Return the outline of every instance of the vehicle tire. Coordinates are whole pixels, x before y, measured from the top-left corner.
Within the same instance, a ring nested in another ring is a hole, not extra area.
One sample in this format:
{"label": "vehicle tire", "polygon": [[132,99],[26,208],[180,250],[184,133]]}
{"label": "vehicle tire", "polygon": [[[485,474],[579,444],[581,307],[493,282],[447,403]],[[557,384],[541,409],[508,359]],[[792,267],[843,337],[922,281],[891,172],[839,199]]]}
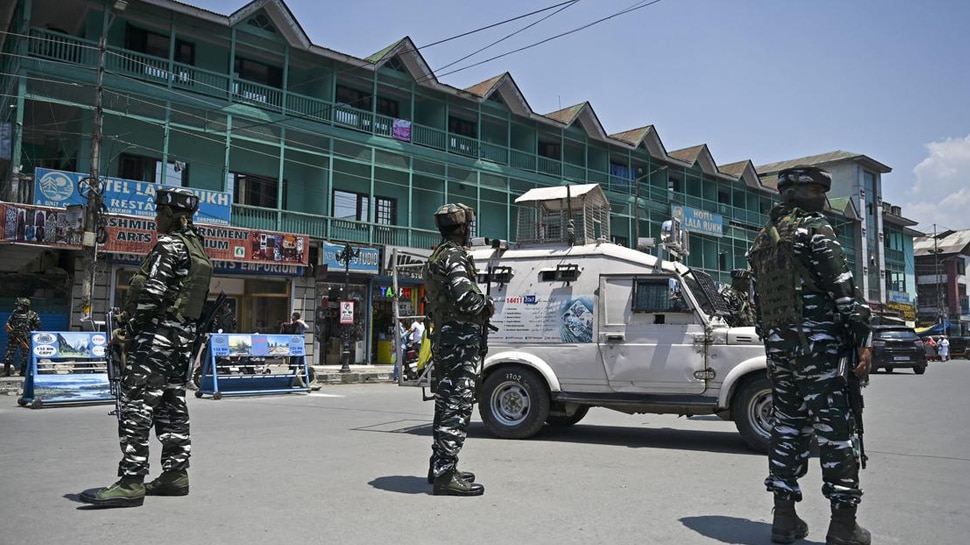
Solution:
{"label": "vehicle tire", "polygon": [[308,371],[308,375],[309,383],[313,383],[316,382],[317,376],[316,371],[313,366],[309,366],[307,367]]}
{"label": "vehicle tire", "polygon": [[770,443],[771,431],[773,426],[772,393],[771,385],[766,375],[760,374],[755,377],[745,380],[738,388],[733,398],[732,411],[736,426],[742,438],[753,450],[763,453],[767,453]]}
{"label": "vehicle tire", "polygon": [[479,399],[479,413],[489,433],[499,438],[520,439],[531,437],[542,428],[548,416],[550,407],[550,396],[545,382],[538,376],[536,372],[524,367],[502,367],[491,373],[482,384]]}
{"label": "vehicle tire", "polygon": [[924,374],[926,370],[926,366],[924,365],[922,366],[917,366],[913,368],[914,373],[918,375],[920,375]]}
{"label": "vehicle tire", "polygon": [[560,427],[566,427],[574,425],[583,419],[587,414],[589,410],[590,406],[579,406],[572,415],[558,414],[550,414],[546,419],[546,423],[551,426]]}

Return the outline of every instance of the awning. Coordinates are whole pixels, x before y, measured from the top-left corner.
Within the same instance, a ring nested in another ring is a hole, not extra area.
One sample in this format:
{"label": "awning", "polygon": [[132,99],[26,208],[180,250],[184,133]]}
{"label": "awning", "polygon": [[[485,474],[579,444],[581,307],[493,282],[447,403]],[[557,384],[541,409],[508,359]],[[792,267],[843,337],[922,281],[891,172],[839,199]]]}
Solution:
{"label": "awning", "polygon": [[948,321],[943,324],[938,323],[928,327],[920,328],[916,328],[915,331],[919,336],[923,336],[936,335],[944,334],[946,329],[947,329],[952,325]]}

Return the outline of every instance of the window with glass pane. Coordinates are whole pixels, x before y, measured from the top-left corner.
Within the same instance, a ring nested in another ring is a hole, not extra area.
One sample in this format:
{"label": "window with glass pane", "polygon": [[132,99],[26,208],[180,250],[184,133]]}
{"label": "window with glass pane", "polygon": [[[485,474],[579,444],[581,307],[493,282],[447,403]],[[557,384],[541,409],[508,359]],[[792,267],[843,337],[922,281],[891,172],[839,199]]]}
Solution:
{"label": "window with glass pane", "polygon": [[[233,193],[233,202],[238,204],[268,208],[278,209],[280,204],[278,195],[279,183],[277,179],[257,175],[232,172],[228,181]],[[285,187],[284,180],[284,197],[282,207],[286,208]]]}
{"label": "window with glass pane", "polygon": [[393,199],[382,197],[375,197],[375,223],[383,225],[397,225],[396,214],[396,201]]}
{"label": "window with glass pane", "polygon": [[353,221],[368,221],[369,211],[369,199],[367,195],[338,190],[333,191],[333,214],[335,218]]}

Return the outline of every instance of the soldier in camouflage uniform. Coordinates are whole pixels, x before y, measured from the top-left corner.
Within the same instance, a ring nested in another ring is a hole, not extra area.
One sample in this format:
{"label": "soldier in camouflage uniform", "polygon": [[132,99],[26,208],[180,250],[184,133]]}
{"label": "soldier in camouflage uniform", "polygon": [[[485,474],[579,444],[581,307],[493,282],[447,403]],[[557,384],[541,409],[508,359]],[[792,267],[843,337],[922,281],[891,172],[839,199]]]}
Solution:
{"label": "soldier in camouflage uniform", "polygon": [[464,204],[445,204],[436,211],[435,220],[443,239],[426,264],[423,273],[426,290],[428,314],[435,326],[432,338],[432,351],[437,383],[432,452],[429,474],[435,495],[477,496],[483,494],[485,487],[474,482],[474,475],[457,469],[458,455],[463,445],[472,413],[478,369],[485,350],[483,334],[483,327],[494,312],[494,303],[478,288],[473,258],[466,253],[474,211]]}
{"label": "soldier in camouflage uniform", "polygon": [[729,323],[732,327],[753,326],[755,322],[754,310],[749,301],[750,275],[750,271],[743,269],[736,269],[731,272],[731,276],[732,280],[731,285],[724,289],[721,293],[727,304],[731,312],[728,318]]}
{"label": "soldier in camouflage uniform", "polygon": [[[189,418],[185,397],[185,386],[191,347],[196,334],[196,324],[207,297],[212,265],[204,250],[204,241],[192,223],[192,215],[198,208],[198,198],[188,190],[163,188],[158,191],[155,198],[158,241],[131,280],[124,311],[129,317],[127,323],[113,334],[113,342],[123,342],[127,353],[120,386],[121,404],[119,419],[119,434],[123,456],[118,468],[119,481],[107,487],[82,493],[80,500],[103,507],[128,507],[142,505],[145,495],[181,496],[189,493],[188,471],[190,451]],[[153,426],[162,448],[161,458],[162,474],[151,483],[143,483],[149,471],[149,434]]]}
{"label": "soldier in camouflage uniform", "polygon": [[[806,474],[813,433],[818,441],[823,484],[822,493],[831,503],[832,515],[826,539],[828,545],[870,544],[870,533],[856,524],[856,510],[862,494],[859,484],[859,454],[854,447],[855,422],[849,407],[846,390],[847,372],[853,372],[863,379],[868,376],[871,353],[870,311],[853,282],[853,277],[832,227],[821,213],[832,181],[829,173],[816,167],[800,166],[780,171],[778,184],[781,200],[769,213],[770,220],[757,236],[748,256],[756,287],[756,327],[765,344],[769,375],[772,385],[774,426],[770,440],[768,490],[774,493],[773,543],[790,543],[808,534],[807,524],[795,514],[795,503],[803,498],[797,480]],[[858,362],[851,370],[848,361]]]}
{"label": "soldier in camouflage uniform", "polygon": [[12,369],[15,365],[15,359],[23,362],[19,367],[19,374],[25,377],[30,361],[29,347],[30,343],[30,331],[39,331],[42,327],[38,314],[30,308],[30,299],[23,297],[16,299],[14,311],[9,316],[5,326],[8,338],[4,361],[4,376],[11,376]]}

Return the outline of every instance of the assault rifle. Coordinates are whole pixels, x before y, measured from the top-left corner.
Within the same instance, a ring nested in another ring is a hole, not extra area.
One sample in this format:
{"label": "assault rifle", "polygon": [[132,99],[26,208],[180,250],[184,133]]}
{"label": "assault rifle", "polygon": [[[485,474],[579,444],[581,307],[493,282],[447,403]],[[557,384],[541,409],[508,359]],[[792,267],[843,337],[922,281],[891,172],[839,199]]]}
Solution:
{"label": "assault rifle", "polygon": [[[491,324],[490,317],[487,317],[481,328],[481,339],[480,354],[482,358],[482,365],[484,368],[484,359],[488,351],[488,341],[489,331],[499,331],[498,327]],[[489,266],[487,270],[487,275],[486,279],[487,283],[486,290],[486,301],[491,303],[491,287],[493,279],[494,267]]]}
{"label": "assault rifle", "polygon": [[113,396],[115,401],[115,408],[113,412],[120,423],[122,419],[121,408],[121,391],[120,387],[121,375],[121,368],[124,364],[125,354],[125,349],[124,342],[116,342],[114,337],[115,327],[115,317],[120,311],[118,307],[113,307],[107,311],[105,324],[109,339],[109,343],[105,352],[106,362],[106,367],[109,383],[110,392]]}
{"label": "assault rifle", "polygon": [[221,309],[227,299],[225,292],[221,292],[212,305],[200,315],[196,327],[196,335],[191,346],[190,359],[186,372],[185,378],[187,383],[192,381],[195,368],[197,364],[201,366],[202,362],[197,361],[201,358],[201,353],[209,334],[213,324]]}
{"label": "assault rifle", "polygon": [[864,427],[863,420],[864,400],[862,392],[862,388],[868,385],[868,379],[862,380],[853,370],[858,364],[858,357],[857,348],[852,347],[850,355],[848,358],[848,369],[846,369],[847,389],[847,394],[849,406],[855,422],[855,430],[858,441],[860,464],[861,468],[865,470],[868,457],[865,452],[863,436],[864,436]]}

